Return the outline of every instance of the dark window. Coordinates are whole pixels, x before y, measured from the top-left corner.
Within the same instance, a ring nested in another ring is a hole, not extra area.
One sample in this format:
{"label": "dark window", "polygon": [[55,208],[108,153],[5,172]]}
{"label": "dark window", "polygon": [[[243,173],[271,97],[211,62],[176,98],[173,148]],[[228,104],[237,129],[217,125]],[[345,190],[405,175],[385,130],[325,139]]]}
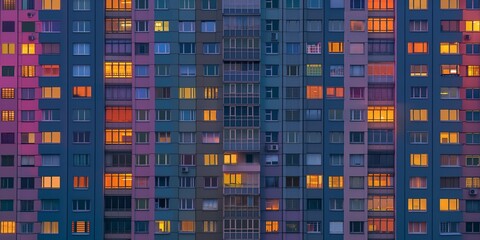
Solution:
{"label": "dark window", "polygon": [[132,99],[132,91],[131,86],[130,86],[124,85],[126,86],[106,86],[105,89],[105,96],[107,101],[127,101]]}
{"label": "dark window", "polygon": [[446,21],[441,21],[441,31],[444,32],[459,32],[460,30],[460,21],[456,20],[444,20]]}
{"label": "dark window", "polygon": [[470,89],[466,89],[466,99],[480,99],[480,88],[468,88]]}
{"label": "dark window", "polygon": [[373,87],[372,85],[368,87],[368,100],[371,101],[393,101],[394,99],[394,87],[392,86],[378,86],[374,85]]}
{"label": "dark window", "polygon": [[34,210],[34,200],[20,200],[20,211],[23,212],[33,212]]}
{"label": "dark window", "polygon": [[288,210],[292,210],[297,211],[295,210],[300,210],[300,199],[287,198],[286,200],[285,198],[285,209]]}
{"label": "dark window", "polygon": [[35,6],[34,4],[35,0],[22,0],[22,10],[32,10],[36,7],[33,6]]}
{"label": "dark window", "polygon": [[356,221],[351,221],[350,224],[350,233],[364,233],[364,222]]}
{"label": "dark window", "polygon": [[298,188],[300,185],[300,177],[296,176],[288,176],[287,175],[286,180],[285,186],[288,188]]}
{"label": "dark window", "polygon": [[148,55],[149,51],[149,44],[147,43],[136,43],[135,46],[135,54],[138,55]]}
{"label": "dark window", "polygon": [[160,87],[155,89],[157,90],[155,91],[156,95],[156,99],[167,99],[171,98],[171,94],[170,89],[169,87]]}
{"label": "dark window", "polygon": [[5,77],[9,76],[12,77],[14,76],[15,68],[14,66],[2,66],[2,76]]}
{"label": "dark window", "polygon": [[132,44],[131,40],[123,39],[110,39],[105,41],[105,51],[106,55],[131,55],[132,51]]}
{"label": "dark window", "polygon": [[60,44],[58,43],[43,43],[42,46],[43,54],[47,55],[56,55],[60,53]]}
{"label": "dark window", "polygon": [[369,153],[368,156],[368,167],[371,168],[393,168],[394,166],[394,155],[389,153]]}
{"label": "dark window", "polygon": [[[135,9],[139,10],[143,10],[148,9],[148,0],[135,0]],[[147,231],[148,233],[148,229],[147,227]]]}
{"label": "dark window", "polygon": [[466,232],[469,233],[480,233],[480,222],[466,222]]}
{"label": "dark window", "polygon": [[3,21],[2,24],[2,32],[15,32],[15,22],[13,21]]}
{"label": "dark window", "polygon": [[125,212],[127,212],[131,211],[131,196],[105,196],[105,211]]}
{"label": "dark window", "polygon": [[365,0],[350,0],[350,5],[351,9],[356,9],[354,10],[358,9],[361,10],[359,9],[364,9],[365,7]]}
{"label": "dark window", "polygon": [[169,199],[167,198],[156,198],[155,201],[155,209],[168,209],[169,207]]}
{"label": "dark window", "polygon": [[5,167],[10,166],[14,166],[14,156],[12,155],[2,155],[0,161],[1,159],[0,166]]}
{"label": "dark window", "polygon": [[267,177],[265,177],[265,187],[270,188],[275,188],[279,187],[279,177],[271,176]]}
{"label": "dark window", "polygon": [[104,221],[104,230],[105,234],[130,234],[131,232],[131,218],[106,218]]}
{"label": "dark window", "polygon": [[14,138],[15,140],[15,133],[1,133],[0,135],[1,139],[0,143],[5,144],[13,144],[15,143]]}
{"label": "dark window", "polygon": [[12,200],[0,200],[0,212],[9,211],[13,211],[13,205],[14,201]]}
{"label": "dark window", "polygon": [[22,22],[22,32],[35,32],[35,22]]}
{"label": "dark window", "polygon": [[322,210],[322,199],[307,199],[307,210]]}
{"label": "dark window", "polygon": [[471,212],[480,213],[480,200],[466,200],[466,212]]}
{"label": "dark window", "polygon": [[300,222],[298,221],[286,221],[285,225],[285,229],[287,233],[296,233],[300,231]]}
{"label": "dark window", "polygon": [[21,184],[20,188],[23,189],[34,189],[35,187],[34,181],[35,182],[33,177],[28,177],[26,178],[20,178],[20,186]]}
{"label": "dark window", "polygon": [[296,99],[300,98],[300,88],[298,87],[287,87],[285,88],[286,94],[285,98],[286,97],[288,99]]}
{"label": "dark window", "polygon": [[364,143],[364,132],[350,132],[350,143]]}
{"label": "dark window", "polygon": [[135,233],[138,234],[145,234],[149,232],[149,227],[148,229],[149,222],[147,221],[135,221]]}
{"label": "dark window", "polygon": [[300,162],[300,154],[286,154],[285,157],[286,165],[289,166],[298,166]]}
{"label": "dark window", "polygon": [[377,39],[369,39],[368,44],[368,53],[371,55],[392,55],[394,54],[395,46],[395,42],[394,40],[386,39],[381,40]]}
{"label": "dark window", "polygon": [[14,187],[14,178],[10,177],[4,177],[0,178],[0,188],[3,189],[13,189]]}

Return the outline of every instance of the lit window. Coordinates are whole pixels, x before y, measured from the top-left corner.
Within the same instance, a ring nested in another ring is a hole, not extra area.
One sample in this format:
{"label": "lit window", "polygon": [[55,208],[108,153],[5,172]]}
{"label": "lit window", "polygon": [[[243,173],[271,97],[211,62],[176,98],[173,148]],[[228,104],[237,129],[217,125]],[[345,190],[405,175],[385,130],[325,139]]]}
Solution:
{"label": "lit window", "polygon": [[35,44],[22,44],[21,46],[22,52],[21,50],[21,54],[35,54]]}
{"label": "lit window", "polygon": [[459,52],[459,43],[457,42],[441,42],[440,45],[440,54],[458,54]]}
{"label": "lit window", "polygon": [[410,68],[410,76],[415,77],[427,77],[428,75],[428,66],[426,65],[411,65]]}
{"label": "lit window", "polygon": [[60,177],[58,176],[43,176],[42,179],[42,188],[45,189],[59,189],[60,187]]}
{"label": "lit window", "polygon": [[408,42],[408,53],[411,54],[417,54],[428,53],[428,43],[426,42]]}
{"label": "lit window", "polygon": [[343,177],[344,176],[329,176],[329,188],[334,189],[343,189],[344,184]]}
{"label": "lit window", "polygon": [[92,95],[92,91],[90,86],[75,86],[77,87],[73,87],[73,97],[76,98],[90,98]]}
{"label": "lit window", "polygon": [[25,66],[21,66],[21,76],[24,77],[35,77],[36,75],[36,73],[35,66],[29,65],[23,65]]}
{"label": "lit window", "polygon": [[428,121],[428,110],[426,109],[411,109],[410,112],[410,121]]}
{"label": "lit window", "polygon": [[323,98],[322,87],[323,86],[307,86],[307,99],[321,99]]}
{"label": "lit window", "polygon": [[42,10],[60,10],[60,8],[61,0],[42,0]]}
{"label": "lit window", "polygon": [[266,221],[266,225],[265,230],[267,232],[278,232],[279,230],[279,222],[277,221]]}
{"label": "lit window", "polygon": [[[224,173],[224,187],[229,188],[237,188],[241,187],[246,183],[243,183],[243,177],[241,173]],[[246,174],[245,177],[247,176]],[[252,186],[254,185],[253,183]]]}
{"label": "lit window", "polygon": [[194,88],[179,88],[179,99],[195,99],[196,97],[196,89]]}
{"label": "lit window", "polygon": [[90,222],[88,221],[72,221],[72,234],[89,234],[90,232]]}
{"label": "lit window", "polygon": [[105,132],[105,143],[108,144],[131,144],[132,142],[132,130],[130,129],[106,129]]}
{"label": "lit window", "polygon": [[74,188],[78,188],[87,189],[89,185],[88,180],[89,180],[88,176],[74,176],[74,180],[73,184]]}
{"label": "lit window", "polygon": [[16,232],[16,222],[14,221],[0,221],[0,234],[15,234]]}
{"label": "lit window", "polygon": [[220,133],[218,132],[203,132],[202,135],[202,143],[220,143]]}
{"label": "lit window", "polygon": [[342,87],[327,87],[326,90],[326,97],[329,98],[343,98],[344,96],[344,88]]}
{"label": "lit window", "polygon": [[104,177],[105,185],[105,189],[131,189],[132,187],[132,174],[130,173],[106,173]]}
{"label": "lit window", "polygon": [[475,20],[473,21],[465,21],[465,31],[468,32],[479,32],[480,30],[480,20]]}
{"label": "lit window", "polygon": [[393,176],[390,174],[368,174],[368,187],[371,188],[386,188],[393,187],[394,181]]}
{"label": "lit window", "polygon": [[480,75],[480,65],[468,65],[467,68],[467,76],[472,77],[470,76],[479,77]]}
{"label": "lit window", "polygon": [[60,143],[61,138],[60,136],[60,132],[42,132],[42,143]]}
{"label": "lit window", "polygon": [[459,7],[459,1],[457,0],[440,0],[440,9],[458,9]]}
{"label": "lit window", "polygon": [[224,154],[224,164],[237,164],[237,160],[238,158],[237,154]]}
{"label": "lit window", "polygon": [[312,189],[321,189],[323,186],[323,182],[322,175],[307,175],[306,178],[306,187]]}
{"label": "lit window", "polygon": [[179,231],[182,232],[194,232],[195,230],[195,221],[183,220],[181,221],[180,222],[180,227]]}
{"label": "lit window", "polygon": [[428,154],[410,154],[410,166],[415,167],[424,167],[428,166]]}
{"label": "lit window", "polygon": [[204,164],[205,166],[218,165],[218,155],[216,154],[204,154]]}
{"label": "lit window", "polygon": [[132,78],[132,63],[130,62],[105,62],[105,77],[108,78]]}
{"label": "lit window", "polygon": [[392,218],[369,218],[368,221],[368,232],[371,233],[392,233],[394,232],[395,224],[395,220]]}
{"label": "lit window", "polygon": [[457,76],[459,75],[459,65],[446,64],[442,64],[441,66],[440,64],[441,70],[441,74],[442,76],[446,76],[450,75]]}
{"label": "lit window", "polygon": [[457,132],[440,132],[440,143],[443,144],[458,144],[459,142],[459,133]]}
{"label": "lit window", "polygon": [[7,122],[15,121],[15,111],[11,110],[5,110],[1,111],[1,113],[2,121]]}
{"label": "lit window", "polygon": [[459,204],[460,200],[458,199],[440,199],[440,211],[459,211]]}
{"label": "lit window", "polygon": [[427,199],[423,198],[413,198],[415,199],[409,198],[408,201],[408,211],[412,212],[415,211],[427,211]]}
{"label": "lit window", "polygon": [[392,18],[368,18],[368,32],[394,32],[394,19]]}
{"label": "lit window", "polygon": [[343,53],[344,51],[343,46],[343,42],[328,42],[328,45],[329,53]]}
{"label": "lit window", "polygon": [[217,121],[217,111],[215,110],[204,110],[203,113],[204,117],[204,121]]}
{"label": "lit window", "polygon": [[2,54],[15,54],[15,44],[13,43],[2,43]]}
{"label": "lit window", "polygon": [[480,188],[480,177],[466,177],[465,180],[465,187],[468,188]]}
{"label": "lit window", "polygon": [[410,184],[409,184],[411,189],[423,189],[427,188],[427,181],[426,177],[411,177],[410,180]]}
{"label": "lit window", "polygon": [[171,136],[170,132],[156,132],[156,142],[159,143],[170,143],[171,141]]}
{"label": "lit window", "polygon": [[106,0],[106,10],[109,11],[130,11],[132,2],[131,0],[123,1],[125,0]]}
{"label": "lit window", "polygon": [[307,64],[306,75],[309,76],[322,76],[322,65],[320,64]]}
{"label": "lit window", "polygon": [[57,222],[52,222],[46,221],[41,223],[41,233],[44,234],[58,234],[59,232],[59,223]]}
{"label": "lit window", "polygon": [[394,107],[384,106],[369,106],[368,109],[368,122],[393,122],[395,113]]}
{"label": "lit window", "polygon": [[427,6],[428,0],[409,0],[409,9],[412,10],[424,10],[428,9],[428,4]]}
{"label": "lit window", "polygon": [[445,109],[441,109],[440,112],[440,121],[459,121],[459,110]]}
{"label": "lit window", "polygon": [[204,98],[207,99],[217,99],[218,97],[218,88],[216,87],[205,87],[204,92]]}
{"label": "lit window", "polygon": [[157,32],[168,32],[169,30],[169,21],[155,21],[154,31],[155,30]]}
{"label": "lit window", "polygon": [[41,65],[41,69],[42,71],[41,76],[46,77],[58,77],[60,74],[60,66],[58,65]]}
{"label": "lit window", "polygon": [[371,11],[385,11],[389,10],[390,11],[394,10],[394,0],[371,0],[369,1],[368,2],[368,10]]}
{"label": "lit window", "polygon": [[155,233],[163,234],[170,233],[170,221],[162,220],[158,220],[156,221],[155,222]]}
{"label": "lit window", "polygon": [[265,202],[265,206],[266,206],[265,210],[270,211],[277,211],[279,210],[279,206],[280,202],[279,199],[266,199]]}
{"label": "lit window", "polygon": [[394,211],[395,207],[394,201],[394,196],[380,195],[373,195],[368,197],[367,208],[368,206],[368,211],[384,211],[382,212],[389,211]]}

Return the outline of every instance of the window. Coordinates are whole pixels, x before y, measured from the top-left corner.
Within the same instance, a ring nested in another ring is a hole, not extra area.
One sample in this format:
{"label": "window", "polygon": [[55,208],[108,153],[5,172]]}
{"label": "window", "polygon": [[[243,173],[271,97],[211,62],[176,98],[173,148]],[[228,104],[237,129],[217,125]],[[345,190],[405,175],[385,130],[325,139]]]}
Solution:
{"label": "window", "polygon": [[332,234],[343,234],[343,222],[330,222],[329,225],[329,233]]}
{"label": "window", "polygon": [[322,76],[322,65],[320,64],[307,64],[306,69],[306,75],[309,76]]}
{"label": "window", "polygon": [[344,184],[343,180],[343,176],[329,176],[329,188],[332,189],[343,189],[343,184]]}
{"label": "window", "polygon": [[135,23],[135,31],[138,32],[148,32],[148,21],[143,21],[137,20]]}
{"label": "window", "polygon": [[76,11],[89,11],[90,9],[90,0],[74,0],[73,3],[73,10]]}
{"label": "window", "polygon": [[265,178],[265,188],[278,188],[279,186],[279,177],[275,177],[267,176]]}
{"label": "window", "polygon": [[440,9],[446,10],[447,9],[458,9],[459,7],[459,1],[457,0],[440,0]]}
{"label": "window", "polygon": [[[467,88],[466,91],[466,99],[480,99],[480,88]],[[457,90],[457,94],[456,96],[458,99],[458,90],[459,89],[455,88]]]}
{"label": "window", "polygon": [[202,21],[201,24],[201,31],[204,32],[216,32],[216,22],[214,21]]}
{"label": "window", "polygon": [[42,155],[42,166],[60,166],[60,156],[58,155]]}
{"label": "window", "polygon": [[2,10],[15,10],[16,6],[14,5],[16,5],[15,0],[4,0],[2,6]]}
{"label": "window", "polygon": [[203,65],[204,69],[204,76],[219,76],[219,65],[207,64],[209,65]]}
{"label": "window", "polygon": [[466,155],[465,158],[465,165],[468,167],[473,167],[480,166],[480,155]]}
{"label": "window", "polygon": [[307,91],[306,96],[307,99],[322,99],[323,97],[322,86],[307,86],[306,91]]}
{"label": "window", "polygon": [[410,121],[428,121],[428,110],[426,109],[411,109],[410,112]]}
{"label": "window", "polygon": [[92,90],[90,86],[75,86],[77,87],[73,87],[73,98],[91,98],[92,96]]}
{"label": "window", "polygon": [[105,62],[105,77],[108,78],[132,78],[132,63],[130,62]]}
{"label": "window", "polygon": [[149,88],[136,88],[135,91],[135,99],[139,100],[142,99],[149,99]]}
{"label": "window", "polygon": [[135,0],[135,9],[138,10],[148,10],[148,0]]}
{"label": "window", "polygon": [[428,9],[427,2],[429,1],[425,0],[409,0],[409,9],[412,10],[426,10]]}
{"label": "window", "polygon": [[460,200],[458,199],[451,199],[441,198],[440,201],[440,211],[459,211],[459,204]]}
{"label": "window", "polygon": [[394,223],[394,219],[392,218],[369,218],[368,221],[368,229],[369,233],[393,233],[394,231],[395,224]]}
{"label": "window", "polygon": [[445,109],[440,109],[440,121],[459,121],[459,110]]}
{"label": "window", "polygon": [[426,234],[427,232],[427,223],[425,222],[409,222],[408,225],[408,233],[411,234]]}
{"label": "window", "polygon": [[365,75],[365,66],[363,65],[350,65],[350,76],[353,77],[364,77]]}
{"label": "window", "polygon": [[388,188],[393,187],[394,181],[392,174],[368,174],[368,187],[371,188]]}
{"label": "window", "polygon": [[44,189],[59,189],[60,187],[60,177],[58,176],[42,176],[42,186],[40,186]]}
{"label": "window", "polygon": [[477,55],[480,54],[480,44],[466,44],[466,54],[469,55],[475,55],[473,54]]}
{"label": "window", "polygon": [[60,10],[60,0],[42,0],[42,10]]}
{"label": "window", "polygon": [[322,210],[322,199],[307,199],[307,204],[306,202],[307,206],[307,210]]}
{"label": "window", "polygon": [[[458,99],[459,97],[459,89],[455,87],[449,87],[451,88],[443,87],[440,90],[440,98],[443,99]],[[468,98],[468,88],[467,90],[467,100]]]}
{"label": "window", "polygon": [[413,77],[427,77],[428,75],[428,66],[426,65],[410,65],[410,76]]}
{"label": "window", "polygon": [[426,177],[411,177],[410,180],[410,188],[413,189],[423,189],[427,188],[427,181]]}
{"label": "window", "polygon": [[416,212],[420,211],[422,212],[427,211],[427,199],[425,198],[409,198],[408,201],[408,211],[411,212]]}
{"label": "window", "polygon": [[90,211],[90,200],[73,200],[73,205],[72,203],[73,211],[76,212],[81,212]]}
{"label": "window", "polygon": [[60,143],[60,132],[42,132],[42,143]]}
{"label": "window", "polygon": [[466,140],[466,144],[480,144],[480,133],[466,133],[465,136]]}
{"label": "window", "polygon": [[472,77],[472,76],[475,77],[479,77],[480,75],[480,65],[468,65],[467,68],[467,76]]}
{"label": "window", "polygon": [[343,32],[344,30],[344,21],[342,20],[331,20],[327,23],[329,23],[329,31],[332,32]]}
{"label": "window", "polygon": [[457,132],[440,132],[440,144],[458,144],[459,142],[459,133]]}
{"label": "window", "polygon": [[393,55],[395,51],[395,44],[394,40],[390,39],[370,39],[368,42],[368,53],[371,55]]}
{"label": "window", "polygon": [[265,53],[268,54],[277,54],[279,53],[278,48],[279,50],[279,44],[276,42],[266,42],[265,45]]}
{"label": "window", "polygon": [[466,228],[465,232],[468,233],[480,233],[480,222],[466,222]]}
{"label": "window", "polygon": [[0,221],[0,234],[15,234],[16,232],[16,222],[14,221]]}
{"label": "window", "polygon": [[322,175],[307,175],[306,178],[306,185],[307,189],[321,189],[323,186],[323,182]]}
{"label": "window", "polygon": [[468,32],[480,32],[480,20],[476,20],[472,21],[465,21],[465,31]]}
{"label": "window", "polygon": [[21,54],[28,54],[26,55],[31,54],[29,55],[35,54],[35,44],[21,44]]}
{"label": "window", "polygon": [[321,32],[322,30],[322,21],[320,20],[307,20],[306,25],[306,31],[309,32]]}
{"label": "window", "polygon": [[187,76],[191,77],[196,75],[196,65],[179,65],[179,75],[182,76]]}
{"label": "window", "polygon": [[168,9],[168,8],[167,4],[168,0],[155,0],[155,9],[158,10]]}
{"label": "window", "polygon": [[392,18],[368,18],[368,32],[394,32],[394,19]]}
{"label": "window", "polygon": [[411,90],[411,98],[414,99],[426,99],[428,97],[427,92],[427,87],[412,87]]}
{"label": "window", "polygon": [[298,188],[300,185],[300,177],[296,176],[287,176],[285,179],[285,187],[290,188]]}
{"label": "window", "polygon": [[156,142],[159,143],[170,143],[171,141],[171,133],[169,132],[156,132]]}
{"label": "window", "polygon": [[364,222],[358,221],[351,221],[350,224],[350,233],[364,233]]}
{"label": "window", "polygon": [[368,109],[368,122],[393,122],[394,120],[394,107],[390,107],[388,106],[384,107],[378,106],[369,106]]}
{"label": "window", "polygon": [[195,230],[195,221],[193,221],[181,220],[180,222],[179,231],[182,232],[194,232]]}
{"label": "window", "polygon": [[269,233],[270,232],[278,232],[279,230],[279,222],[277,221],[267,221],[269,220],[265,221],[266,226],[265,227],[265,232]]}
{"label": "window", "polygon": [[[441,42],[440,45],[440,54],[458,54],[459,52],[459,43],[457,42]],[[443,74],[443,71],[442,72]]]}
{"label": "window", "polygon": [[328,42],[328,45],[329,53],[333,54],[336,53],[343,53],[344,49],[343,51],[343,42]]}
{"label": "window", "polygon": [[104,184],[105,189],[131,189],[132,187],[132,174],[128,173],[106,173],[104,176]]}
{"label": "window", "polygon": [[155,21],[154,24],[155,22],[154,28],[155,32],[168,32],[169,30],[169,21]]}
{"label": "window", "polygon": [[203,53],[206,54],[219,54],[220,52],[220,50],[219,43],[204,43],[203,46]]}
{"label": "window", "polygon": [[428,154],[410,154],[410,166],[415,167],[427,167],[428,165]]}
{"label": "window", "polygon": [[135,43],[135,55],[148,55],[149,53],[149,43]]}
{"label": "window", "polygon": [[213,10],[217,9],[217,0],[202,0],[202,10]]}
{"label": "window", "polygon": [[428,42],[408,42],[408,53],[411,54],[421,54],[428,53]]}
{"label": "window", "polygon": [[155,233],[159,234],[163,234],[170,233],[170,221],[162,220],[159,220],[155,221]]}
{"label": "window", "polygon": [[410,20],[409,26],[410,32],[428,32],[428,20]]}
{"label": "window", "polygon": [[441,31],[444,32],[459,32],[460,30],[460,21],[456,20],[442,20],[441,23]]}

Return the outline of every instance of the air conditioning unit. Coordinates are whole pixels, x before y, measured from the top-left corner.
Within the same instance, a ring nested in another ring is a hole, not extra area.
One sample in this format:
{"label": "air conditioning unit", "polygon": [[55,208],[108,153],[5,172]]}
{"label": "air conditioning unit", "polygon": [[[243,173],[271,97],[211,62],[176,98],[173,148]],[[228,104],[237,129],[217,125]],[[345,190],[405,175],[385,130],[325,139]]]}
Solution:
{"label": "air conditioning unit", "polygon": [[34,15],[35,17],[35,12],[28,12],[27,15],[27,17],[32,18]]}
{"label": "air conditioning unit", "polygon": [[469,191],[468,191],[470,196],[476,196],[478,194],[478,190],[476,189],[469,189]]}
{"label": "air conditioning unit", "polygon": [[269,151],[278,151],[279,149],[279,145],[277,144],[268,144],[266,150]]}
{"label": "air conditioning unit", "polygon": [[279,33],[271,33],[271,41],[278,41],[279,37]]}
{"label": "air conditioning unit", "polygon": [[35,35],[32,35],[28,36],[29,41],[34,41],[36,39]]}
{"label": "air conditioning unit", "polygon": [[465,35],[464,38],[464,40],[470,40],[470,35]]}
{"label": "air conditioning unit", "polygon": [[182,173],[188,173],[189,172],[189,168],[187,167],[182,167],[181,170]]}

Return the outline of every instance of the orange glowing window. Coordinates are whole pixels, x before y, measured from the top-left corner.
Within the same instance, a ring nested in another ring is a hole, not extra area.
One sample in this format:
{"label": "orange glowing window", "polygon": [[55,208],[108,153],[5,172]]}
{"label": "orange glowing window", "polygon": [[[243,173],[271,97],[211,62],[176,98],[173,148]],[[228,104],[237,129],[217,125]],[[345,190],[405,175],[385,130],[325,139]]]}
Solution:
{"label": "orange glowing window", "polygon": [[104,175],[105,187],[105,189],[131,189],[132,187],[132,174],[130,173],[108,173]]}
{"label": "orange glowing window", "polygon": [[105,77],[108,78],[132,78],[132,63],[130,62],[105,62]]}
{"label": "orange glowing window", "polygon": [[394,0],[368,0],[368,10],[371,11],[383,11],[394,10]]}
{"label": "orange glowing window", "polygon": [[279,199],[266,199],[265,202],[266,206],[266,210],[269,211],[278,211],[279,209],[279,201],[280,203]]}
{"label": "orange glowing window", "polygon": [[368,109],[368,122],[394,122],[395,110],[393,106],[369,106]]}
{"label": "orange glowing window", "polygon": [[328,45],[329,53],[342,53],[344,52],[343,43],[344,42],[328,42]]}
{"label": "orange glowing window", "polygon": [[108,144],[131,144],[132,142],[132,129],[106,129],[105,132],[105,143]]}
{"label": "orange glowing window", "polygon": [[77,87],[73,87],[73,97],[76,98],[90,98],[92,95],[92,91],[90,86],[75,86]]}
{"label": "orange glowing window", "polygon": [[323,186],[323,182],[322,175],[307,175],[306,178],[306,185],[308,189],[321,189]]}
{"label": "orange glowing window", "polygon": [[342,87],[327,87],[326,92],[326,97],[329,98],[343,98],[344,96],[344,88]]}
{"label": "orange glowing window", "polygon": [[131,107],[106,107],[106,122],[132,122],[132,111]]}
{"label": "orange glowing window", "polygon": [[42,76],[45,77],[58,77],[60,74],[60,69],[59,65],[43,65],[41,66],[42,72]]}
{"label": "orange glowing window", "polygon": [[408,53],[411,54],[419,54],[428,53],[428,43],[426,42],[409,42],[408,45]]}
{"label": "orange glowing window", "polygon": [[75,234],[88,234],[90,231],[90,222],[88,221],[73,221],[72,224],[72,233]]}
{"label": "orange glowing window", "polygon": [[35,77],[35,66],[31,65],[25,65],[21,67],[21,76],[24,77]]}
{"label": "orange glowing window", "polygon": [[307,99],[322,99],[323,97],[322,86],[307,86],[307,93],[306,95]]}
{"label": "orange glowing window", "polygon": [[394,19],[392,18],[368,18],[368,32],[394,32]]}
{"label": "orange glowing window", "polygon": [[74,182],[73,184],[74,188],[81,188],[85,189],[88,188],[89,184],[89,181],[88,176],[74,176]]}

